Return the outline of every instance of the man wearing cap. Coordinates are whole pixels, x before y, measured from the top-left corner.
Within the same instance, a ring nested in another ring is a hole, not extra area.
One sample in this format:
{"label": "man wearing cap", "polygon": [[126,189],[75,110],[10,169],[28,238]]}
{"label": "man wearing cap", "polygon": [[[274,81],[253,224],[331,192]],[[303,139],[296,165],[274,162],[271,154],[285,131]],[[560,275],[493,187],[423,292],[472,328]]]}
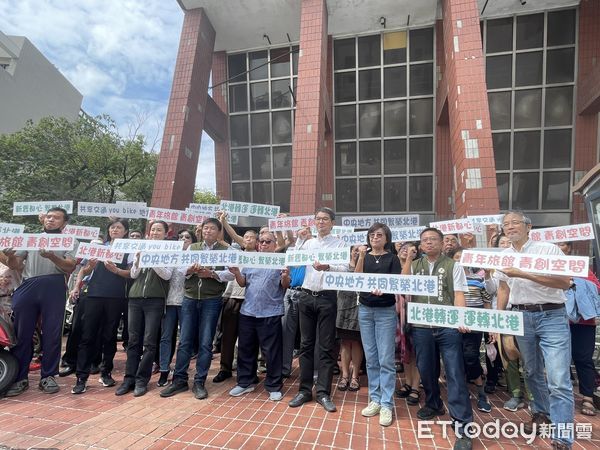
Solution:
{"label": "man wearing cap", "polygon": [[[513,311],[523,312],[524,336],[516,336],[522,358],[527,385],[533,396],[531,404],[532,420],[525,427],[526,432],[541,431],[540,425],[552,423],[552,427],[544,425],[552,429],[552,444],[554,449],[570,449],[573,442],[574,403],[572,385],[570,378],[571,347],[569,326],[565,305],[566,299],[563,291],[570,287],[569,276],[538,274],[528,273],[516,268],[508,267],[494,273],[499,281],[497,304],[498,310],[504,310],[510,301]],[[556,245],[546,242],[535,242],[529,239],[528,234],[532,226],[529,218],[522,213],[512,211],[505,214],[502,221],[503,232],[511,241],[511,247],[505,249],[504,253],[551,255],[564,255]]]}

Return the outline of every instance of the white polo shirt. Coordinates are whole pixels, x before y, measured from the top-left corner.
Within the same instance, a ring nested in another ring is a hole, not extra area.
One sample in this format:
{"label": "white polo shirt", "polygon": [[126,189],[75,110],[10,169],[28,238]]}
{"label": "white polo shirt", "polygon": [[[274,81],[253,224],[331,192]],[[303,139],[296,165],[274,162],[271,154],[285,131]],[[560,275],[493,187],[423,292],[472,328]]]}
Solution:
{"label": "white polo shirt", "polygon": [[[494,278],[507,283],[510,289],[509,299],[509,303],[513,305],[554,303],[561,304],[566,302],[566,298],[563,290],[544,286],[536,282],[521,278],[509,277],[497,269],[494,273]],[[537,254],[544,255],[564,255],[558,246],[547,242],[535,242],[530,239],[524,244],[521,251],[517,251],[513,246],[504,250],[503,253]]]}

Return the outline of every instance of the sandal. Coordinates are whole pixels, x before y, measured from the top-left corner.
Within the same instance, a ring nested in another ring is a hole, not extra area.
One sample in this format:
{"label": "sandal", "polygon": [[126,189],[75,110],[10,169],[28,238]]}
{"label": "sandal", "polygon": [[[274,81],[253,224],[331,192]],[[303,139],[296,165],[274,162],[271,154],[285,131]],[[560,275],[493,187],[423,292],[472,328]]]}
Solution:
{"label": "sandal", "polygon": [[395,395],[399,398],[407,398],[412,390],[412,386],[409,385],[405,383],[401,388],[397,389],[396,388]]}
{"label": "sandal", "polygon": [[348,377],[342,377],[344,376],[340,377],[337,387],[338,390],[340,391],[344,391],[348,390],[348,387],[349,381]]}
{"label": "sandal", "polygon": [[350,384],[348,388],[349,391],[358,391],[360,388],[360,383],[358,378],[352,377]]}
{"label": "sandal", "polygon": [[588,416],[595,416],[597,412],[592,400],[584,399],[583,399],[581,407],[581,414]]}
{"label": "sandal", "polygon": [[419,403],[420,393],[421,392],[415,389],[410,389],[409,395],[406,398],[407,404],[412,406],[420,404]]}

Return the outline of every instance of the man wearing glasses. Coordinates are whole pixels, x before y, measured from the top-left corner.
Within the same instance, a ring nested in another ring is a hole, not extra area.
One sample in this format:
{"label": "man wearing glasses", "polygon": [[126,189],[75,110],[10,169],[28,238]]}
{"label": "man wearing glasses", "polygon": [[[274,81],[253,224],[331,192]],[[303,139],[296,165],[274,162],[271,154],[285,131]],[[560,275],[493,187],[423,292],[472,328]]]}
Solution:
{"label": "man wearing glasses", "polygon": [[[307,402],[312,400],[313,379],[314,370],[317,366],[318,372],[316,384],[316,400],[327,412],[335,412],[336,408],[331,399],[330,393],[334,367],[336,362],[335,347],[336,320],[337,310],[337,292],[333,290],[323,290],[322,281],[326,271],[348,272],[348,262],[336,265],[322,264],[316,261],[311,265],[306,266],[306,272],[301,291],[298,297],[298,307],[300,323],[301,340],[299,361],[300,365],[300,381],[299,392],[289,403],[289,407],[298,407]],[[322,207],[315,212],[315,219],[318,236],[306,242],[304,250],[313,250],[344,247],[344,242],[330,234],[335,220],[335,213],[330,208]],[[314,351],[317,333],[318,332],[318,353],[319,360],[315,361]]]}
{"label": "man wearing glasses", "polygon": [[[237,385],[230,391],[230,395],[236,397],[253,391],[256,387],[257,357],[259,346],[266,360],[266,376],[264,381],[265,389],[268,393],[270,401],[278,401],[282,399],[281,389],[283,385],[282,368],[282,330],[281,317],[284,312],[283,296],[290,282],[289,271],[276,269],[260,268],[242,268],[233,267],[229,269],[234,275],[239,286],[246,288],[245,299],[241,306],[239,317],[238,357],[237,374]],[[259,252],[265,252],[274,253],[277,246],[275,235],[270,232],[264,232],[260,235],[259,244]]]}
{"label": "man wearing glasses", "polygon": [[[439,378],[439,354],[444,362],[448,387],[448,409],[453,420],[457,436],[453,450],[470,450],[472,446],[471,438],[464,433],[466,425],[473,421],[473,414],[465,374],[464,366],[462,334],[470,331],[462,326],[457,329],[422,325],[412,325],[412,336],[416,353],[416,360],[426,396],[425,405],[416,413],[419,420],[434,420],[436,416],[442,416],[446,412],[440,395]],[[464,293],[468,291],[467,279],[463,268],[452,259],[443,254],[444,236],[441,231],[435,228],[426,228],[419,234],[423,256],[413,262],[414,253],[409,251],[402,274],[429,275],[438,277],[438,296],[412,296],[411,301],[419,303],[464,307],[466,303]]]}
{"label": "man wearing glasses", "polygon": [[[508,267],[494,273],[499,282],[497,297],[497,308],[503,311],[510,302],[513,311],[523,311],[524,336],[516,336],[523,362],[526,379],[533,398],[531,403],[532,421],[524,426],[527,433],[541,430],[541,424],[552,429],[553,449],[570,449],[573,442],[574,400],[570,374],[571,352],[570,333],[565,304],[566,299],[563,291],[569,288],[570,280],[568,276],[537,274],[528,273],[516,268]],[[548,255],[563,255],[557,245],[546,242],[535,242],[529,239],[528,234],[532,226],[529,218],[520,212],[509,212],[504,215],[502,223],[503,232],[511,240],[511,246],[503,251],[507,253],[535,254]]]}

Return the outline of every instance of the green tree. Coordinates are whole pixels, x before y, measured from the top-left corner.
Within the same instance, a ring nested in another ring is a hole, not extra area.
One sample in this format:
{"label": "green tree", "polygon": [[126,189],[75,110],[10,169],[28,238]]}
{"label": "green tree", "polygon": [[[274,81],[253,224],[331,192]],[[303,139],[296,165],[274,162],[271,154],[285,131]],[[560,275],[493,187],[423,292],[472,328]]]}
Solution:
{"label": "green tree", "polygon": [[[36,225],[37,217],[12,217],[12,202],[17,201],[69,200],[113,203],[118,200],[150,202],[158,155],[144,150],[144,139],[140,136],[133,139],[123,139],[118,135],[114,122],[107,116],[92,117],[83,115],[71,123],[65,119],[49,117],[42,119],[38,124],[29,123],[21,130],[12,134],[0,136],[0,221]],[[73,222],[92,225],[106,223],[102,218],[75,217]]]}
{"label": "green tree", "polygon": [[221,198],[217,194],[212,191],[208,189],[203,189],[199,190],[195,190],[193,198],[193,203],[206,204],[220,204]]}

